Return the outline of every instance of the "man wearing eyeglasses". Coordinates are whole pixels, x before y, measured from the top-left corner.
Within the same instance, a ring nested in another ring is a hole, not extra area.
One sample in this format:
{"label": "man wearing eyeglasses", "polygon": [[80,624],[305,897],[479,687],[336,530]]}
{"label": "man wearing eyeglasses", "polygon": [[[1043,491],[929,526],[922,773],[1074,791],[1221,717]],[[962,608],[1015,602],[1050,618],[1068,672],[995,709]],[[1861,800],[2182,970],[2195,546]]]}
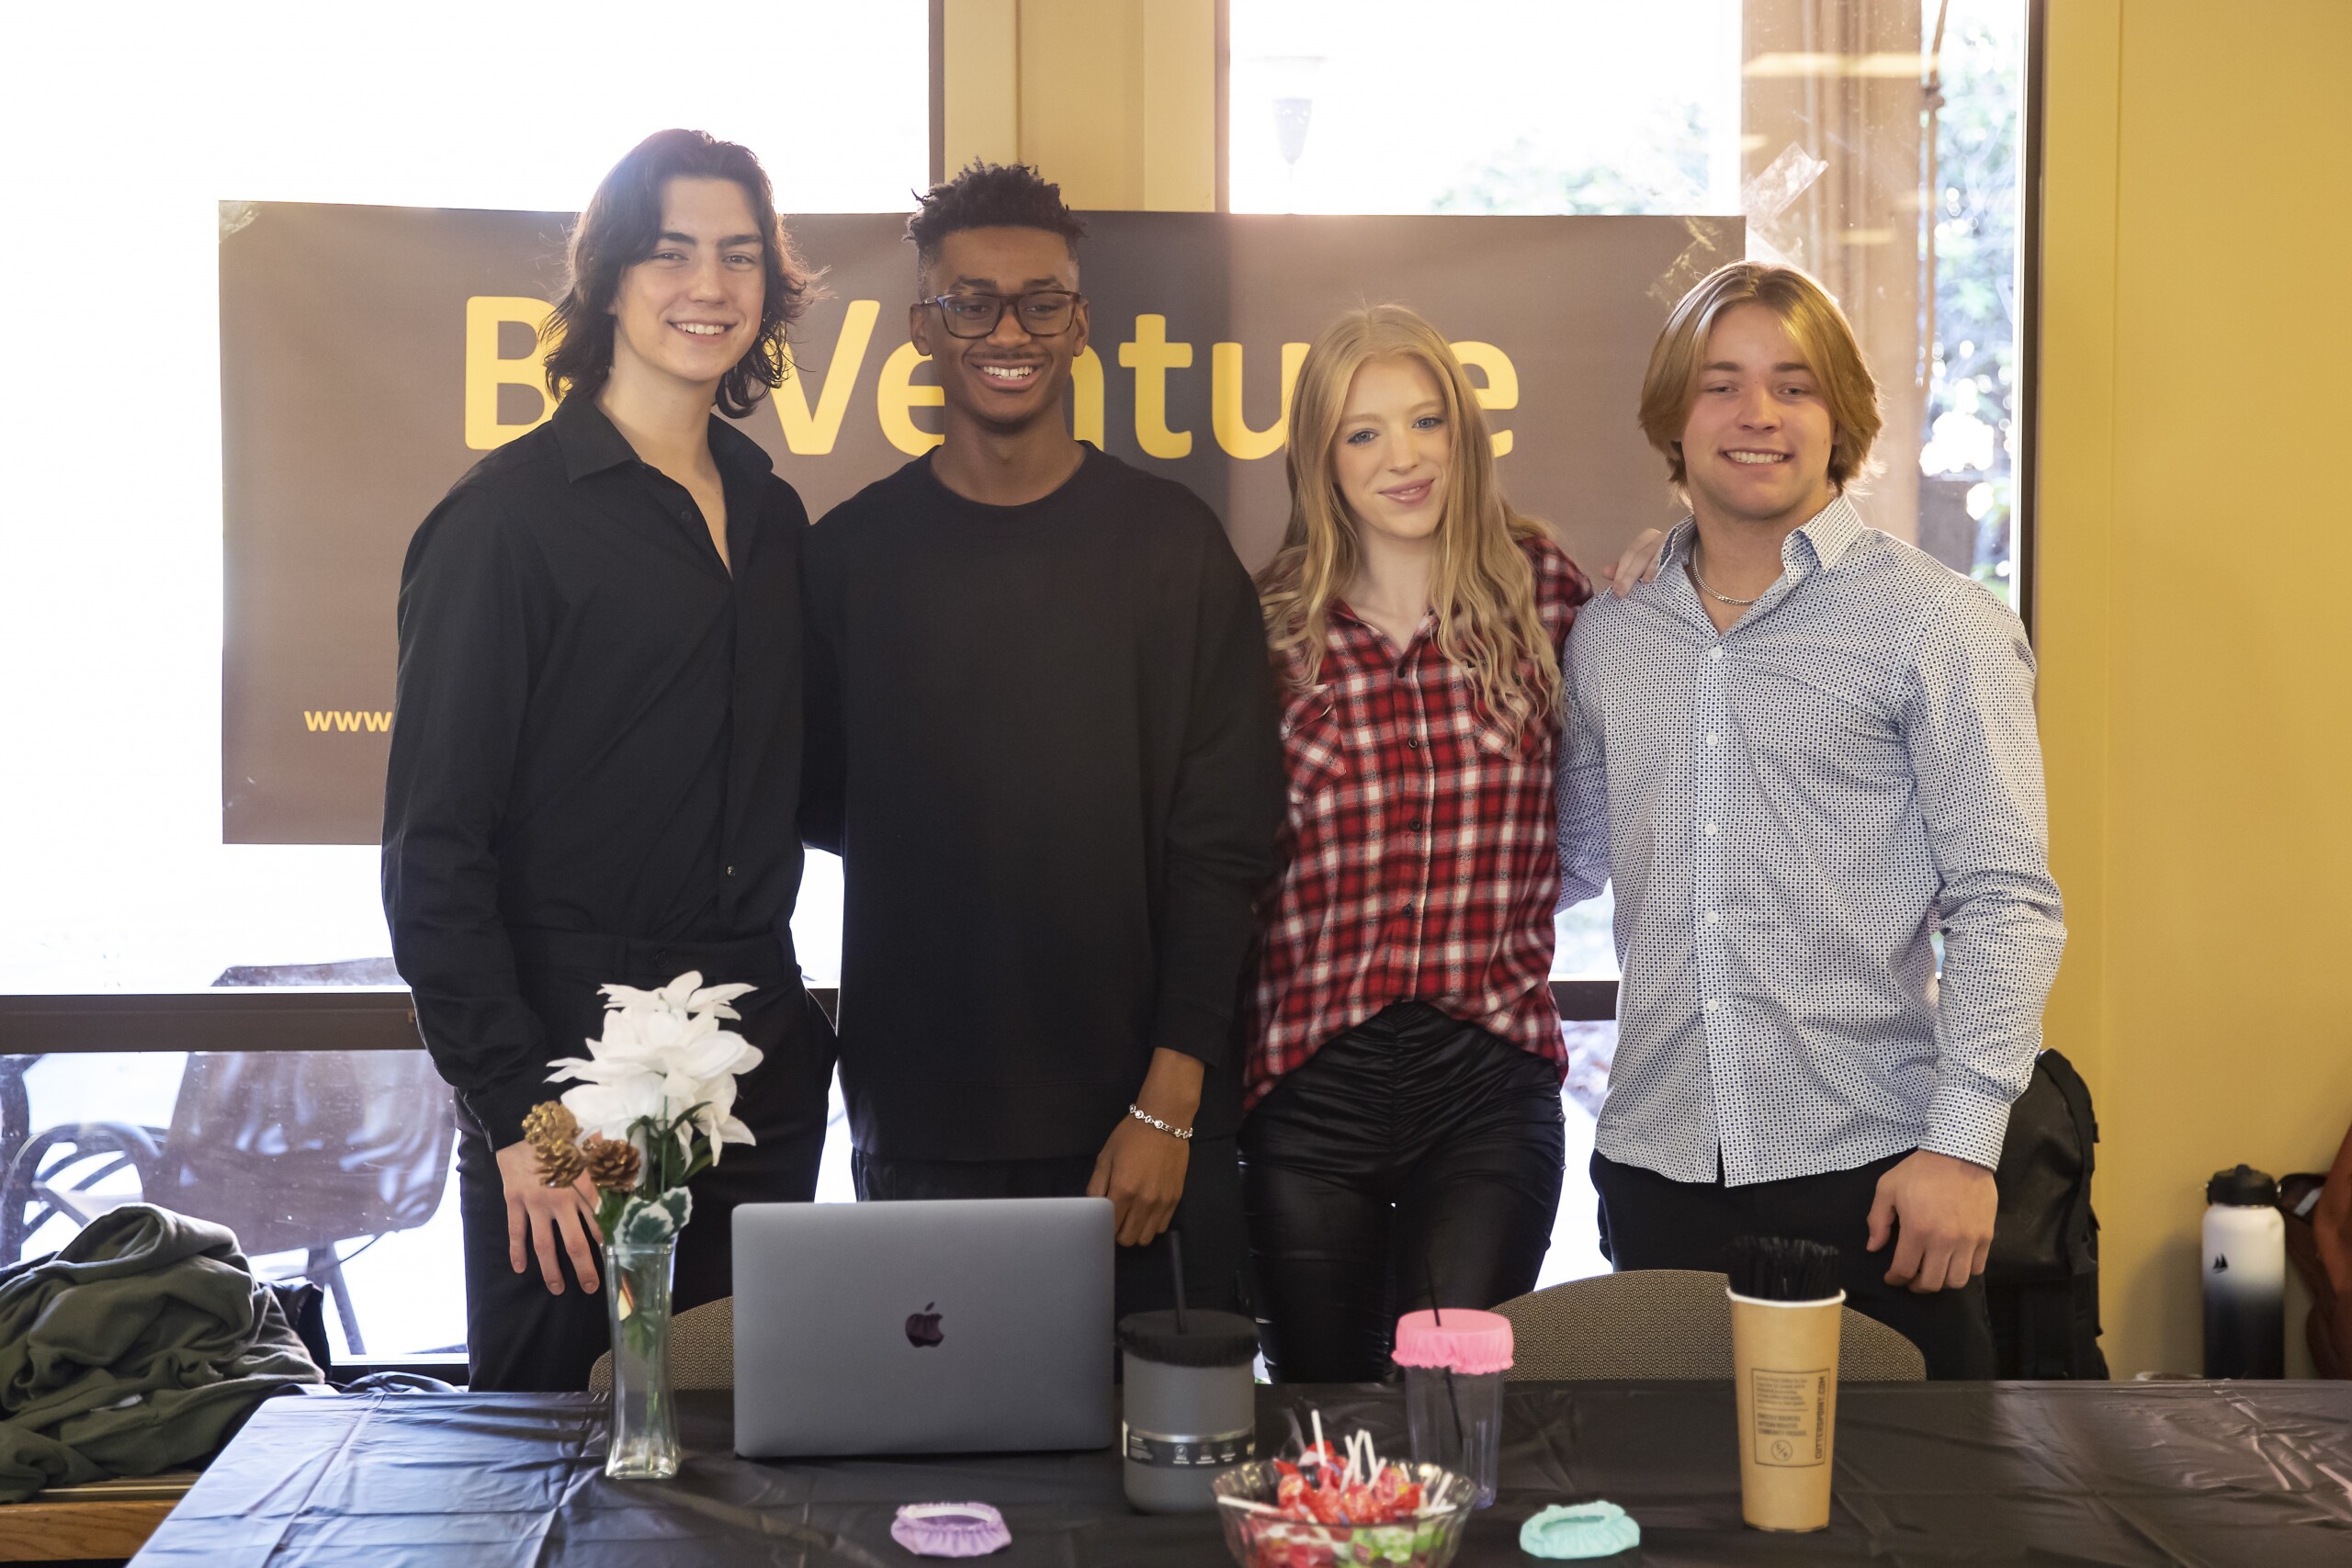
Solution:
{"label": "man wearing eyeglasses", "polygon": [[944,444],[831,512],[811,533],[805,581],[810,630],[806,840],[844,856],[845,897],[839,1047],[861,1199],[1107,1195],[1116,1211],[1119,1312],[1165,1305],[1173,1292],[1163,1233],[1179,1231],[1193,1302],[1234,1306],[1244,1245],[1234,1140],[1239,1104],[1227,1039],[1258,889],[1271,874],[1283,795],[1267,658],[1254,591],[1213,512],[1191,492],[1072,438],[1063,397],[1090,327],[1074,248],[1083,227],[1032,168],[976,164],[925,196],[908,227],[920,261],[910,336],[933,363],[944,395]]}

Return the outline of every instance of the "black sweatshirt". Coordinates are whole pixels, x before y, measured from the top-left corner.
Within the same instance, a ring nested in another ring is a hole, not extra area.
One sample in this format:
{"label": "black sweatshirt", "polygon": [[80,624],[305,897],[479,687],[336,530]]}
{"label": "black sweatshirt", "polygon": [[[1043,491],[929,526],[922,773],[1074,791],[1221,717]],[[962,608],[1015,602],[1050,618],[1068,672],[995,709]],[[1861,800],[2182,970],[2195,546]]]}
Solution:
{"label": "black sweatshirt", "polygon": [[954,495],[919,458],[831,511],[808,541],[808,758],[802,820],[807,841],[844,855],[845,896],[840,1030],[842,1076],[857,1148],[887,1158],[978,1160],[1061,1157],[1099,1151],[1136,1094],[1156,1047],[1171,1047],[1211,1066],[1198,1126],[1206,1136],[1230,1132],[1238,1115],[1230,1023],[1284,799],[1270,671],[1255,592],[1212,511],[1189,491],[1088,447],[1079,472],[1049,497],[1017,508],[984,505]]}
{"label": "black sweatshirt", "polygon": [[520,928],[684,942],[778,935],[778,969],[796,973],[787,926],[803,865],[795,823],[801,763],[800,563],[807,512],[755,442],[715,418],[708,437],[725,486],[731,575],[688,491],[642,461],[593,401],[573,397],[546,424],[483,458],[419,526],[406,556],[399,600],[399,668],[386,799],[381,888],[396,960],[435,1064],[494,1146],[519,1140],[525,1112],[560,1090],[546,1082],[548,1060],[582,1053],[580,1039],[551,1039],[518,987],[513,931]]}

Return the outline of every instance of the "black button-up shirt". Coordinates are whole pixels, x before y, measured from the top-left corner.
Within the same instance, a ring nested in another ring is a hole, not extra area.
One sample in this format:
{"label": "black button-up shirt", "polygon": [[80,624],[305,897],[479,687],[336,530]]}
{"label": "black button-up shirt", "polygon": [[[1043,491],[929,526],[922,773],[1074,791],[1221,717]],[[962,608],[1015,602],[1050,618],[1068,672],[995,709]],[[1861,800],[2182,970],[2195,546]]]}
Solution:
{"label": "black button-up shirt", "polygon": [[550,1040],[517,989],[511,930],[518,927],[683,943],[776,934],[791,974],[788,925],[803,866],[796,823],[803,723],[799,570],[808,514],[755,442],[716,418],[708,438],[725,486],[730,575],[689,491],[643,462],[593,401],[571,399],[543,426],[492,453],[456,485],[415,533],[405,559],[399,601],[399,663],[383,837],[382,891],[396,958],[436,1065],[496,1146],[514,1141],[528,1107],[550,1096],[545,1063],[580,1051],[579,1040]]}

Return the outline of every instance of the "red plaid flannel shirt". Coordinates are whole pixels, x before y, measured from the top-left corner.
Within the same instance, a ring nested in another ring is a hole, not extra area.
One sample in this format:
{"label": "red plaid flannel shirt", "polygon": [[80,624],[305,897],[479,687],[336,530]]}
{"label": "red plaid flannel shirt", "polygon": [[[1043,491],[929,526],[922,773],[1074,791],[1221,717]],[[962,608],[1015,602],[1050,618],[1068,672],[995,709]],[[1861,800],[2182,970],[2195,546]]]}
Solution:
{"label": "red plaid flannel shirt", "polygon": [[[1396,1002],[1419,999],[1565,1066],[1566,1053],[1550,983],[1558,876],[1555,797],[1558,718],[1515,736],[1483,712],[1471,682],[1438,650],[1427,621],[1399,659],[1382,635],[1335,602],[1317,686],[1301,690],[1294,655],[1282,724],[1289,807],[1279,846],[1285,870],[1260,901],[1261,942],[1245,1005],[1248,1104],[1254,1104],[1327,1042]],[[1555,544],[1528,541],[1542,622],[1563,658],[1576,609],[1592,594],[1588,581]]]}

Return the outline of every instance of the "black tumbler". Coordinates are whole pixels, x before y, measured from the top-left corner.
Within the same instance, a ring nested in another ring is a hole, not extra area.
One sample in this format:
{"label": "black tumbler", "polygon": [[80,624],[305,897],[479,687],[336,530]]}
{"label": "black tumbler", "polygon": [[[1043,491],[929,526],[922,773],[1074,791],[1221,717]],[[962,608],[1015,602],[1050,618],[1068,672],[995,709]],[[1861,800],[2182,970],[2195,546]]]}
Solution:
{"label": "black tumbler", "polygon": [[1156,1513],[1211,1510],[1216,1506],[1212,1487],[1217,1474],[1256,1458],[1255,1385],[1252,1366],[1258,1348],[1255,1323],[1236,1314],[1209,1311],[1186,1312],[1181,1330],[1176,1312],[1136,1313],[1120,1320],[1118,1336],[1124,1359],[1123,1416],[1124,1483],[1128,1502],[1138,1510]]}

